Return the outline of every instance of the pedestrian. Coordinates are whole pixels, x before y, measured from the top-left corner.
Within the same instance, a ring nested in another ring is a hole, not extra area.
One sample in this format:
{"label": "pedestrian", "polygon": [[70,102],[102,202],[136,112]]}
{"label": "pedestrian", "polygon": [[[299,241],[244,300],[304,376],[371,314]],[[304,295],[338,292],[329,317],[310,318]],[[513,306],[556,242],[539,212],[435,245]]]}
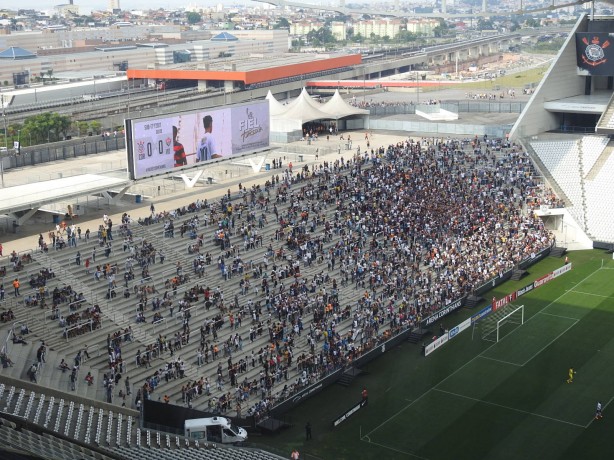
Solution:
{"label": "pedestrian", "polygon": [[595,420],[599,420],[603,418],[602,413],[602,406],[601,402],[598,401],[597,403],[595,416]]}
{"label": "pedestrian", "polygon": [[129,395],[131,394],[131,389],[130,385],[129,376],[126,376],[125,382],[126,394]]}
{"label": "pedestrian", "polygon": [[309,420],[305,426],[306,435],[306,439],[307,441],[312,439],[312,428],[310,423]]}
{"label": "pedestrian", "polygon": [[362,391],[362,401],[366,404],[368,400],[368,393],[366,387],[364,387]]}
{"label": "pedestrian", "polygon": [[70,376],[71,388],[72,391],[75,391],[76,389],[77,372],[76,368],[73,368],[73,369]]}
{"label": "pedestrian", "polygon": [[76,265],[81,265],[81,256],[80,251],[78,251],[75,258]]}
{"label": "pedestrian", "polygon": [[37,363],[34,363],[30,368],[28,371],[28,374],[31,382],[37,383],[37,375],[38,367]]}
{"label": "pedestrian", "polygon": [[20,286],[20,282],[19,281],[16,277],[12,284],[14,288],[14,293],[15,297],[20,296],[19,290]]}

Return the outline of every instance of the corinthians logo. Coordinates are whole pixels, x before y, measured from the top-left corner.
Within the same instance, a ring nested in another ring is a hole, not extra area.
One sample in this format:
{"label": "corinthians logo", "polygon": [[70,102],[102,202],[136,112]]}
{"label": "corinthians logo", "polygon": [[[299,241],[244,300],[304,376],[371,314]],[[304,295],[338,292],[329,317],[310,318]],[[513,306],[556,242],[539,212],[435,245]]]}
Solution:
{"label": "corinthians logo", "polygon": [[605,54],[604,49],[610,46],[610,40],[605,40],[602,44],[598,36],[594,36],[590,42],[586,37],[582,37],[582,41],[586,46],[585,51],[581,57],[583,62],[587,65],[594,67],[596,67],[606,62]]}

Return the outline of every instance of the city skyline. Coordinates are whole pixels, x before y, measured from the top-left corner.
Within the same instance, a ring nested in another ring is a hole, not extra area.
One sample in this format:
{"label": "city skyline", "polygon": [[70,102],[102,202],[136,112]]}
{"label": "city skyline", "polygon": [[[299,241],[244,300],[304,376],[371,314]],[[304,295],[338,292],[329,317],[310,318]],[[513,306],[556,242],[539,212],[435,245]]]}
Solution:
{"label": "city skyline", "polygon": [[[120,0],[120,7],[128,11],[133,10],[145,10],[162,8],[172,10],[170,9],[184,8],[190,5],[199,5],[205,7],[212,7],[221,4],[228,6],[231,5],[264,5],[250,0],[185,0],[185,2],[180,3],[170,0],[157,0],[156,6],[152,6],[152,2],[145,0]],[[93,11],[107,11],[109,6],[109,0],[74,0],[74,4],[78,6],[80,15],[86,15]],[[19,7],[21,9],[33,9],[41,11],[51,11],[56,5],[69,3],[69,0],[64,1],[60,0],[47,0],[42,2],[35,0],[24,0]]]}

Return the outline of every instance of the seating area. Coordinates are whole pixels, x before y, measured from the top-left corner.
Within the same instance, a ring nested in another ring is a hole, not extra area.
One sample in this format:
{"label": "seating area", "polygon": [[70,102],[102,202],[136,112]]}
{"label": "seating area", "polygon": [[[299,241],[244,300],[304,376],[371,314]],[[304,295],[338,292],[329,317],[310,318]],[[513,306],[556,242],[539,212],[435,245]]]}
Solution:
{"label": "seating area", "polygon": [[614,243],[611,239],[612,231],[612,211],[614,208],[614,197],[611,192],[612,182],[614,175],[614,155],[611,153],[593,180],[586,180],[585,183],[587,198],[588,217],[587,222],[587,230],[591,237],[601,241]]}
{"label": "seating area", "polygon": [[[21,388],[0,384],[0,400],[5,412],[14,416],[20,421],[25,420],[52,431],[44,434],[35,433],[6,419],[0,419],[0,441],[6,446],[12,446],[16,449],[49,458],[66,460],[95,459],[107,460],[113,458],[54,436],[53,432],[89,445],[92,441],[91,434],[95,434],[94,445],[127,459],[152,459],[151,449],[181,450],[181,458],[201,460],[249,459],[277,460],[281,457],[258,450],[239,449],[202,442],[192,441],[175,435],[136,428],[136,418],[121,409],[110,411],[85,405],[69,399],[58,399]],[[39,424],[43,413],[46,413],[44,424]]]}
{"label": "seating area", "polygon": [[583,136],[581,141],[582,143],[582,156],[584,177],[586,177],[592,169],[598,159],[601,155],[608,144],[610,138],[606,136]]}
{"label": "seating area", "polygon": [[[48,335],[34,331],[71,362],[78,351],[88,346],[87,369],[92,372],[96,397],[86,402],[72,399],[72,393],[48,396],[0,386],[0,396],[15,415],[27,413],[45,428],[88,444],[129,450],[135,456],[154,448],[187,448],[194,458],[263,458],[268,454],[201,445],[182,438],[136,428],[138,401],[147,398],[231,415],[265,417],[269,409],[398,333],[416,326],[418,321],[550,244],[548,234],[534,217],[521,215],[521,205],[536,186],[529,161],[514,145],[492,151],[485,146],[424,140],[379,149],[347,162],[340,157],[333,163],[275,174],[264,184],[208,202],[195,198],[178,209],[152,211],[145,225],[122,215],[120,223],[64,247],[33,253],[32,263],[37,270],[48,269],[54,273],[47,286],[50,299],[63,297],[50,294],[71,285],[50,324],[59,323]],[[97,305],[101,325],[76,336],[64,336],[57,317],[93,309]],[[462,190],[465,196],[482,196],[481,201],[469,200],[452,222],[444,217],[455,199],[452,190]],[[436,189],[442,192],[429,211],[408,192],[414,187],[432,198]],[[489,225],[494,235],[480,231],[473,211],[489,209]],[[390,179],[407,186],[375,189],[373,185]],[[388,221],[381,209],[385,202],[398,218]],[[411,182],[421,174],[404,174],[409,171],[424,171],[426,183]],[[96,400],[112,403],[116,409],[100,408]],[[30,308],[20,302],[16,316]],[[397,176],[391,178],[387,165],[394,165]],[[84,376],[80,370],[77,380],[84,386]],[[425,211],[429,218],[415,225]],[[435,227],[453,232],[437,234]]]}
{"label": "seating area", "polygon": [[[614,159],[611,154],[606,158],[597,162],[604,152],[609,142],[609,138],[605,136],[583,136],[581,139],[549,142],[531,142],[531,145],[556,182],[571,201],[567,207],[572,214],[591,238],[597,241],[607,242],[611,241],[611,210],[614,205],[614,199],[609,192],[613,170]],[[583,178],[578,172],[583,170]],[[580,150],[581,146],[582,158],[580,158]]]}
{"label": "seating area", "polygon": [[560,189],[565,195],[565,207],[575,219],[579,222],[581,227],[585,229],[585,211],[582,200],[582,193],[580,171],[579,140],[573,139],[574,140],[556,141],[531,142],[531,146],[549,172]]}
{"label": "seating area", "polygon": [[582,197],[581,178],[579,174],[580,168],[579,150],[578,143],[581,141],[575,140],[568,140],[552,142],[545,141],[531,142],[532,147],[538,156],[568,199],[569,201],[568,206],[581,206],[582,202]]}
{"label": "seating area", "polygon": [[[395,333],[416,324],[418,307],[422,317],[460,296],[469,285],[431,294],[426,280],[447,263],[438,254],[445,248],[427,250],[428,243],[420,236],[416,247],[404,250],[431,261],[402,272],[416,280],[416,287],[394,279],[381,268],[406,257],[386,241],[367,240],[377,232],[360,221],[348,220],[356,203],[368,197],[347,187],[349,178],[380,168],[381,157],[405,165],[400,152],[383,148],[354,163],[341,160],[310,170],[302,170],[299,180],[287,171],[274,176],[265,184],[210,203],[197,199],[178,209],[154,212],[145,225],[130,221],[126,214],[105,239],[101,231],[63,248],[34,254],[34,262],[55,271],[54,283],[68,282],[86,297],[88,308],[100,305],[101,327],[87,329],[77,337],[49,337],[50,345],[72,353],[88,344],[91,356],[86,365],[98,372],[93,381],[114,383],[104,400],[134,408],[136,395],[225,413],[262,416],[269,408]],[[495,170],[508,170],[515,175],[525,159],[507,155],[508,148],[492,153],[501,164],[476,156],[476,150],[465,144],[436,145],[423,142],[423,153],[415,153],[413,159],[428,153],[429,162],[459,172],[479,167],[483,186],[495,179]],[[522,253],[507,249],[499,251],[496,268],[480,268],[480,275],[470,275],[472,283],[482,283],[486,276],[514,263],[507,255]],[[328,352],[332,343],[340,352],[335,363],[316,359],[321,348]],[[133,396],[125,397],[123,381],[128,376],[133,384]],[[97,442],[106,442],[100,430],[88,433]],[[453,152],[457,162],[449,166],[441,161]],[[462,258],[470,257],[475,252],[465,247]],[[506,231],[506,236],[496,241],[513,243]],[[529,175],[522,173],[514,181],[525,181]],[[356,234],[372,247],[361,246]],[[405,145],[404,150],[418,149],[418,145]],[[81,421],[91,419],[91,413],[82,416]],[[399,303],[406,294],[411,302]],[[383,264],[370,274],[375,263]],[[375,317],[374,308],[383,312]],[[259,375],[266,368],[266,379]]]}

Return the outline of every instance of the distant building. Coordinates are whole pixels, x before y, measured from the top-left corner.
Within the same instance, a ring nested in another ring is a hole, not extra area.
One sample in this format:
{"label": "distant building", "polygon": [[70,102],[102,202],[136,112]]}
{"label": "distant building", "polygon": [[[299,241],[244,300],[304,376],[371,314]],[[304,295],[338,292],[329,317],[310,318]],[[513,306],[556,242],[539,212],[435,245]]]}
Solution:
{"label": "distant building", "polygon": [[108,3],[108,10],[114,13],[119,12],[121,11],[120,6],[120,1],[118,0],[109,0]]}
{"label": "distant building", "polygon": [[439,20],[435,19],[420,19],[418,20],[409,20],[407,23],[407,31],[416,34],[427,36],[434,36],[434,29],[440,25]]}
{"label": "distant building", "polygon": [[79,15],[79,5],[74,5],[72,1],[67,4],[62,4],[54,6],[54,10],[57,15],[61,17],[68,18],[74,17]]}
{"label": "distant building", "polygon": [[291,36],[304,36],[313,30],[318,30],[325,25],[320,22],[300,21],[302,22],[295,22],[290,24],[289,32]]}
{"label": "distant building", "polygon": [[373,34],[379,37],[383,37],[387,36],[391,39],[398,35],[402,24],[400,20],[396,19],[390,20],[376,20],[360,21],[354,24],[354,34],[356,35],[360,34],[364,37],[369,37]]}
{"label": "distant building", "polygon": [[339,21],[335,21],[331,23],[331,32],[335,39],[340,40],[346,40],[347,36],[347,30],[346,23],[344,22]]}

